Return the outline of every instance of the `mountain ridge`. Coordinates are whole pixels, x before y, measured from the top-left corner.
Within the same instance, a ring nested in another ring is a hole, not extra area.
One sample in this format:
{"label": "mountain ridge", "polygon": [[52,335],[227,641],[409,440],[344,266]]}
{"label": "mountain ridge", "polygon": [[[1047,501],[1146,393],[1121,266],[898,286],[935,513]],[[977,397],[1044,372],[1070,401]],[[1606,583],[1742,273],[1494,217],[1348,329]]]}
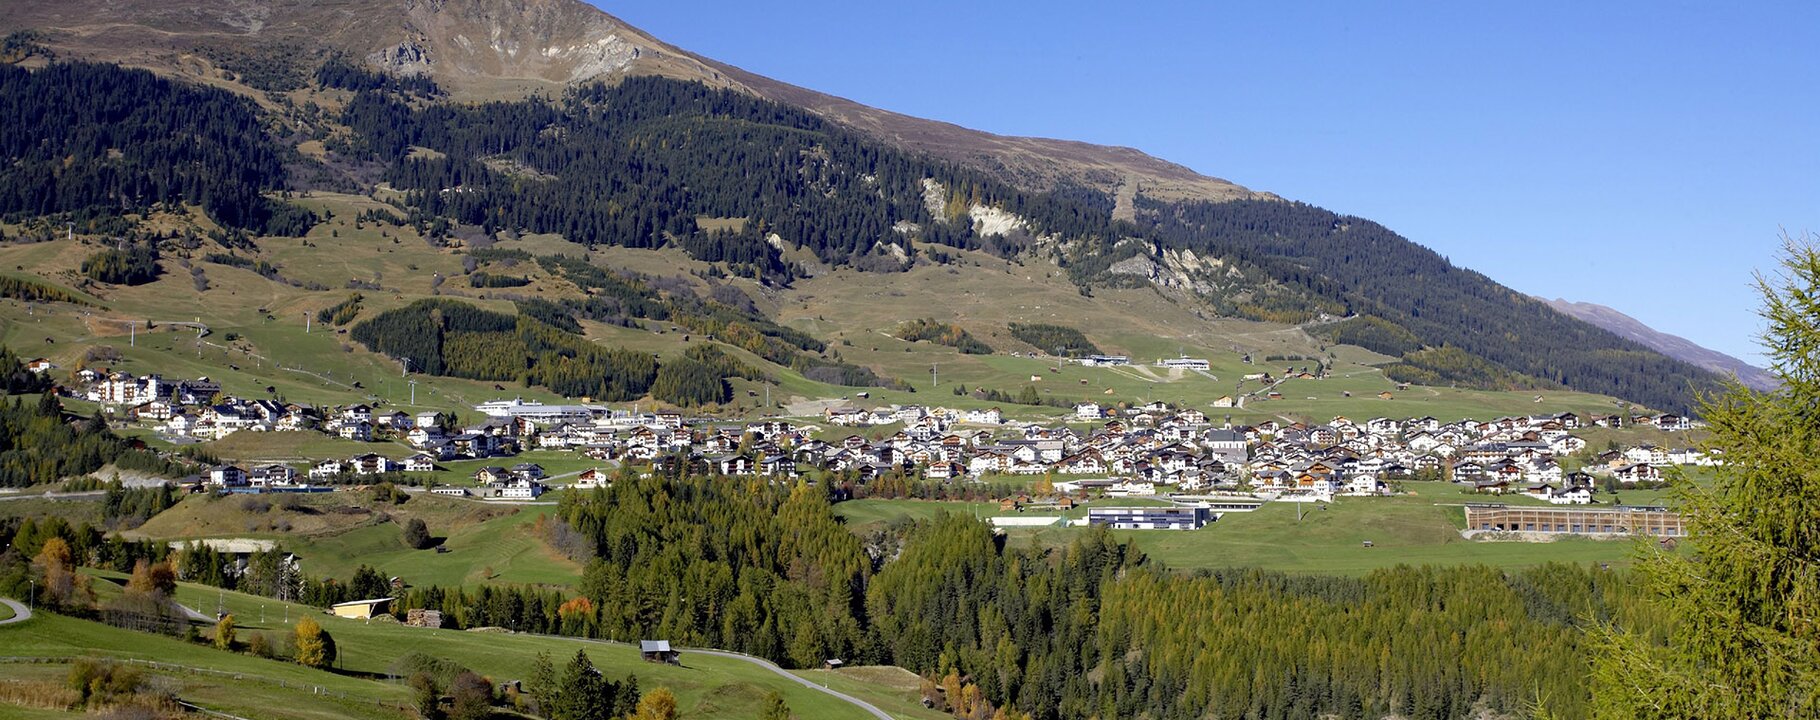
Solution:
{"label": "mountain ridge", "polygon": [[643,75],[693,80],[808,109],[888,143],[1003,175],[1018,185],[1042,191],[1075,184],[1108,193],[1139,189],[1156,198],[1221,200],[1272,196],[1130,148],[1059,139],[1000,135],[880,109],[769,78],[675,47],[595,6],[575,0],[400,0],[310,3],[240,0],[189,6],[153,0],[74,0],[63,3],[19,3],[0,9],[0,27],[36,29],[48,33],[53,47],[77,57],[183,71],[196,47],[225,46],[252,52],[276,43],[328,44],[353,52],[375,66],[401,75],[430,75],[461,99],[499,99],[555,89],[581,81]]}
{"label": "mountain ridge", "polygon": [[1745,386],[1758,390],[1770,390],[1778,384],[1768,371],[1725,353],[1707,348],[1680,336],[1654,329],[1639,320],[1611,307],[1589,302],[1570,301],[1562,298],[1549,299],[1537,296],[1536,299],[1560,312],[1602,328],[1623,338],[1631,340],[1669,356],[1724,375],[1735,375]]}

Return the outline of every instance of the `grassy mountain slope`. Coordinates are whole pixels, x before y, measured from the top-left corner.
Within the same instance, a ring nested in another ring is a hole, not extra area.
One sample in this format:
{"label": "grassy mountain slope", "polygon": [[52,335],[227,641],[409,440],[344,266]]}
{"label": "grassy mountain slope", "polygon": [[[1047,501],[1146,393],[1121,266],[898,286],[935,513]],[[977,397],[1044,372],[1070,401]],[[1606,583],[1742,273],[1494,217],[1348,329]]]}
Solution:
{"label": "grassy mountain slope", "polygon": [[[1070,319],[1086,323],[1104,311],[1120,318],[1107,327],[1152,326],[1153,337],[1181,352],[1244,354],[1251,341],[1206,333],[1206,319],[1224,316],[1317,326],[1336,315],[1361,314],[1383,319],[1404,334],[1408,349],[1278,326],[1299,350],[1273,354],[1320,359],[1329,344],[1358,343],[1403,362],[1385,368],[1388,378],[1498,390],[1569,387],[1615,394],[1656,407],[1685,411],[1686,389],[1712,381],[1710,375],[1559,315],[1512,300],[1510,291],[1366,222],[1272,199],[1209,203],[1243,194],[1104,191],[1121,183],[1102,167],[1060,174],[1013,168],[1020,151],[1000,147],[990,163],[955,165],[921,151],[967,144],[940,134],[879,144],[880,123],[827,110],[825,101],[774,91],[816,110],[752,101],[754,84],[733,83],[644,44],[612,62],[569,52],[606,36],[655,43],[603,14],[552,0],[505,13],[488,3],[370,4],[379,14],[353,28],[346,5],[183,7],[141,3],[5,10],[0,27],[34,25],[58,52],[126,60],[245,94],[263,112],[271,142],[286,154],[287,188],[314,191],[289,199],[325,221],[300,241],[244,235],[179,240],[180,262],[220,254],[302,293],[273,287],[257,318],[283,334],[275,304],[334,305],[350,286],[377,290],[364,318],[425,295],[469,295],[479,306],[512,312],[511,297],[575,302],[587,337],[661,348],[627,329],[659,332],[668,318],[590,302],[603,289],[545,268],[483,267],[520,287],[443,287],[442,280],[479,284],[460,252],[533,232],[579,242],[578,250],[682,248],[698,265],[695,279],[649,272],[641,283],[674,276],[699,297],[739,284],[730,274],[764,281],[733,295],[759,313],[782,313],[811,281],[834,276],[872,288],[901,271],[949,274],[929,288],[940,308],[954,300],[948,281],[1004,262],[1056,267],[1044,277],[1092,299]],[[855,364],[844,347],[765,350],[740,337],[721,338],[768,361],[768,385],[808,400],[845,394],[825,383],[903,385],[924,369],[874,356]],[[644,74],[702,80],[733,92],[643,80],[577,88],[564,98],[472,106],[393,86],[380,74],[351,85],[314,72],[324,62],[345,62],[351,53],[357,66],[445,81],[453,99],[475,96],[482,79],[551,84]],[[206,236],[224,223],[243,228],[233,213],[126,204],[137,213],[125,227]],[[1098,301],[1126,291],[1150,292],[1174,307],[1167,323],[1146,323]],[[336,342],[343,362],[310,358],[322,384],[372,396],[373,388],[330,379],[334,369],[363,356],[361,343]],[[995,375],[960,377],[1008,392],[1038,376],[995,359]],[[252,52],[262,41],[305,43],[303,29],[323,29],[297,53]],[[422,53],[389,50],[393,23],[412,30]],[[866,310],[866,301],[815,313],[818,326]],[[456,372],[487,388],[516,375],[497,370]],[[51,224],[15,213],[16,230],[48,238]],[[147,285],[104,289],[129,295],[197,270],[185,265]],[[250,329],[236,334],[273,352],[289,343]],[[1363,227],[1370,238],[1312,227],[1323,220]],[[1409,267],[1406,283],[1356,268]],[[348,233],[379,244],[329,252]],[[574,389],[531,366],[531,384]],[[802,320],[779,316],[824,343],[835,340]],[[121,223],[91,223],[89,237],[118,233]],[[1467,362],[1438,363],[1450,346],[1467,351]],[[241,347],[247,359],[267,358],[294,373],[279,357]],[[1009,305],[1012,296],[988,289],[983,300]],[[233,276],[242,269],[204,266],[209,275]],[[1125,399],[1128,391],[1106,383],[1099,393]],[[294,235],[305,222],[289,216],[283,225]],[[491,39],[484,50],[472,41],[483,29]],[[1086,395],[1047,387],[1056,399]],[[964,327],[982,338],[999,327]],[[69,270],[61,281],[91,287]],[[845,363],[844,378],[821,371]],[[621,256],[616,269],[643,262]],[[95,154],[82,169],[109,162]]]}

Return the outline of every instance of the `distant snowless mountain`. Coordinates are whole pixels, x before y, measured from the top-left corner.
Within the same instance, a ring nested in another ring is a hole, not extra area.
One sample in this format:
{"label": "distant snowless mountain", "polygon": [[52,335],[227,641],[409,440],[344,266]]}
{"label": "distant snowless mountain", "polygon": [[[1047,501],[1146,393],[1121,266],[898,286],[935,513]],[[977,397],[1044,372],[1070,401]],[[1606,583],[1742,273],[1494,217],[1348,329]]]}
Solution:
{"label": "distant snowless mountain", "polygon": [[1554,309],[1575,318],[1589,323],[1679,360],[1722,374],[1735,374],[1746,386],[1759,390],[1767,390],[1777,385],[1774,377],[1767,371],[1729,355],[1706,348],[1684,338],[1656,330],[1614,308],[1592,303],[1570,301],[1558,298],[1552,300],[1538,298]]}

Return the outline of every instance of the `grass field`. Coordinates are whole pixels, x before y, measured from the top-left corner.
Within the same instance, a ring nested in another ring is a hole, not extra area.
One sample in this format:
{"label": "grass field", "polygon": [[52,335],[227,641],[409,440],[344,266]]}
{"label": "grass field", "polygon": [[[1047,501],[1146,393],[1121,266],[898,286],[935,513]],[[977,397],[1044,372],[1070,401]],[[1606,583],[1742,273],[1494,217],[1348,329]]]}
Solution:
{"label": "grass field", "polygon": [[[912,499],[862,499],[843,502],[834,506],[834,513],[851,527],[862,528],[886,524],[902,518],[914,521],[929,521],[942,514],[954,514],[972,516],[983,520],[998,515],[1014,514],[1000,511],[998,501],[975,502],[918,500]],[[1095,505],[1130,506],[1166,505],[1164,501],[1141,499],[1101,499],[1078,504],[1072,511],[1053,513],[1033,511],[1022,514],[1028,517],[1045,517],[1060,516],[1067,519],[1077,519],[1085,516],[1088,508]]]}
{"label": "grass field", "polygon": [[[1412,483],[1415,494],[1381,498],[1342,498],[1323,509],[1311,504],[1302,507],[1299,519],[1295,503],[1268,503],[1255,512],[1230,513],[1199,531],[1115,531],[1121,537],[1131,540],[1150,557],[1174,569],[1187,570],[1232,567],[1254,567],[1287,572],[1356,575],[1399,564],[1432,565],[1484,564],[1502,567],[1520,567],[1552,562],[1629,564],[1639,548],[1631,541],[1567,538],[1541,543],[1466,540],[1458,534],[1464,523],[1462,504],[1471,500],[1528,503],[1529,498],[1488,498],[1462,493],[1447,483]],[[925,521],[945,512],[988,518],[999,514],[997,503],[938,502],[911,500],[859,500],[837,504],[834,511],[858,532],[900,519]],[[1067,544],[1085,529],[1058,527],[1005,529],[1012,543],[1056,547]],[[1140,504],[1132,501],[1096,501],[1116,505]],[[1082,508],[1070,514],[1071,518],[1086,514]]]}
{"label": "grass field", "polygon": [[[913,383],[918,392],[865,389],[872,397],[857,399],[860,389],[821,384],[738,350],[735,354],[768,370],[775,383],[738,382],[725,414],[753,414],[791,405],[812,414],[817,403],[989,405],[951,392],[961,386],[1015,392],[1029,384],[1053,402],[1162,400],[1246,422],[1266,419],[1433,415],[1443,419],[1518,413],[1611,410],[1612,398],[1574,393],[1493,392],[1415,387],[1382,401],[1375,394],[1394,387],[1376,366],[1391,359],[1351,346],[1327,346],[1297,327],[1206,316],[1193,305],[1148,289],[1104,289],[1083,297],[1052,263],[1034,259],[1011,263],[982,253],[947,250],[959,259],[951,266],[919,266],[906,273],[824,272],[782,290],[730,279],[777,321],[811,332],[847,360]],[[304,320],[349,296],[350,281],[382,287],[365,291],[361,318],[438,293],[509,313],[511,303],[465,284],[459,252],[430,246],[411,229],[355,220],[360,212],[385,207],[365,197],[305,192],[296,202],[334,215],[303,238],[272,238],[239,253],[275,262],[285,278],[330,289],[312,290],[268,279],[246,270],[200,261],[209,289],[200,292],[175,260],[166,258],[162,278],[139,287],[86,286],[101,308],[0,302],[0,340],[24,356],[44,356],[72,370],[92,347],[104,346],[122,357],[108,364],[130,372],[216,379],[230,394],[335,404],[359,401],[407,407],[412,396],[397,362],[362,349],[341,330]],[[704,282],[685,273],[708,268],[677,250],[590,249],[551,235],[530,235],[498,246],[587,258],[599,265],[679,278],[704,292]],[[1011,321],[1056,323],[1078,327],[1105,351],[1131,354],[1133,367],[1092,368],[1009,354],[1035,350],[1007,334]],[[99,246],[79,239],[0,247],[0,264],[69,288],[85,285],[78,265]],[[514,395],[549,401],[558,398],[540,388],[417,375],[416,408],[468,412],[476,402]],[[1229,410],[1211,408],[1214,398],[1258,390],[1258,383],[1239,383],[1242,374],[1313,365],[1313,360],[1267,360],[1274,355],[1320,358],[1333,370],[1329,379],[1291,381],[1278,388],[1285,398]],[[994,355],[962,355],[951,347],[897,340],[888,333],[903,321],[929,316],[961,326],[999,350]],[[674,356],[689,344],[661,321],[630,329],[585,321],[586,334],[597,343]],[[576,295],[576,289],[530,262],[496,270],[530,277],[534,283],[515,292],[554,299]],[[1208,358],[1212,368],[1205,373],[1144,366],[1177,354]],[[1000,405],[1019,419],[1055,418],[1058,408]],[[231,456],[279,453],[227,442]],[[207,323],[207,337],[169,322]]]}
{"label": "grass field", "polygon": [[73,523],[98,524],[101,519],[101,503],[96,499],[51,499],[39,497],[22,497],[0,500],[0,516],[17,517],[58,517]]}
{"label": "grass field", "polygon": [[228,461],[247,463],[282,462],[297,464],[307,460],[318,460],[330,458],[346,458],[370,452],[396,459],[409,457],[417,451],[405,443],[388,441],[374,442],[361,442],[349,440],[315,431],[253,432],[242,431],[231,434],[219,440],[201,443],[196,446]]}
{"label": "grass field", "polygon": [[[416,585],[471,586],[483,583],[530,584],[569,587],[579,580],[582,567],[556,553],[530,529],[531,523],[555,510],[551,507],[526,507],[516,513],[466,527],[448,536],[443,544],[450,552],[411,549],[402,544],[402,526],[396,522],[364,526],[337,534],[284,541],[284,548],[298,554],[310,574],[333,577],[350,577],[359,564],[368,564]],[[433,536],[445,536],[432,525]]]}
{"label": "grass field", "polygon": [[[219,603],[235,616],[243,639],[253,632],[284,633],[299,616],[314,616],[335,639],[341,655],[336,673],[314,671],[289,663],[270,661],[48,614],[21,624],[0,626],[0,646],[10,655],[69,657],[94,654],[147,659],[239,673],[243,677],[231,683],[208,679],[223,690],[216,696],[201,696],[201,688],[186,684],[183,696],[220,710],[249,717],[306,718],[386,715],[375,707],[374,702],[404,702],[408,692],[401,682],[384,680],[394,661],[405,652],[419,652],[457,662],[498,681],[522,679],[537,652],[547,652],[559,662],[583,648],[609,678],[637,674],[641,688],[667,687],[677,694],[682,718],[756,718],[766,692],[779,691],[799,718],[865,718],[852,705],[795,684],[745,662],[684,652],[681,668],[640,662],[635,646],[520,634],[430,630],[325,616],[320,610],[185,583],[180,584],[176,600],[211,615]],[[886,707],[896,717],[937,720],[943,716],[910,704],[899,687],[835,678],[828,683]],[[293,689],[319,686],[334,694],[321,697]],[[26,666],[0,665],[0,678]],[[282,680],[292,689],[277,687]]]}
{"label": "grass field", "polygon": [[[231,678],[192,672],[157,673],[179,682],[179,696],[215,710],[245,717],[307,720],[361,716],[407,717],[379,705],[407,703],[407,690],[401,683],[379,682],[305,668],[299,665],[221,651],[167,637],[131,632],[92,622],[42,612],[29,621],[0,627],[0,644],[6,655],[28,657],[67,657],[96,656],[153,661],[234,674]],[[0,676],[9,679],[59,679],[67,669],[57,665],[0,664]]]}
{"label": "grass field", "polygon": [[1501,567],[1522,567],[1552,562],[1629,564],[1639,546],[1629,541],[1565,538],[1545,543],[1475,541],[1457,534],[1464,515],[1460,507],[1364,498],[1346,498],[1322,511],[1311,505],[1303,508],[1300,520],[1293,503],[1271,503],[1252,513],[1230,513],[1201,530],[1184,532],[1160,531],[1121,531],[1117,534],[1132,540],[1151,557],[1175,569],[1254,567],[1288,572],[1354,575],[1401,564],[1418,565],[1484,564]]}
{"label": "grass field", "polygon": [[[284,509],[268,498],[191,496],[128,534],[132,537],[177,540],[201,538],[250,538],[275,540],[301,558],[305,571],[314,576],[349,577],[359,564],[372,565],[417,585],[474,585],[485,582],[570,586],[579,578],[580,567],[549,548],[531,529],[532,523],[556,510],[553,506],[492,504],[419,493],[400,505],[374,502],[366,493],[337,492],[297,497],[298,509]],[[423,519],[434,537],[443,538],[449,553],[410,549],[402,543],[402,527],[412,519]]]}

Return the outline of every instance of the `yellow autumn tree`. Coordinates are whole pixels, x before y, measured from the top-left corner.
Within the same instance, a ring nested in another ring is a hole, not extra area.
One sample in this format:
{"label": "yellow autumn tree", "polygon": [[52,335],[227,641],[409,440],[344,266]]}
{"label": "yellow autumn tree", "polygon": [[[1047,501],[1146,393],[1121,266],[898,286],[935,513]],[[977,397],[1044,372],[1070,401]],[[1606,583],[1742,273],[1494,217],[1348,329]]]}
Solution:
{"label": "yellow autumn tree", "polygon": [[666,688],[659,687],[643,695],[638,703],[636,711],[632,716],[633,720],[674,720],[677,716],[677,700],[671,691]]}
{"label": "yellow autumn tree", "polygon": [[39,583],[39,597],[46,603],[55,607],[84,607],[92,603],[92,597],[87,586],[86,578],[75,572],[76,567],[72,550],[66,541],[58,536],[46,540],[32,564]]}
{"label": "yellow autumn tree", "polygon": [[236,625],[234,616],[230,614],[222,617],[216,624],[213,642],[215,648],[225,650],[232,650],[235,642],[236,634]]}
{"label": "yellow autumn tree", "polygon": [[327,634],[315,620],[304,616],[294,627],[294,640],[295,660],[300,664],[315,668],[328,668],[334,660],[331,649],[331,643]]}

